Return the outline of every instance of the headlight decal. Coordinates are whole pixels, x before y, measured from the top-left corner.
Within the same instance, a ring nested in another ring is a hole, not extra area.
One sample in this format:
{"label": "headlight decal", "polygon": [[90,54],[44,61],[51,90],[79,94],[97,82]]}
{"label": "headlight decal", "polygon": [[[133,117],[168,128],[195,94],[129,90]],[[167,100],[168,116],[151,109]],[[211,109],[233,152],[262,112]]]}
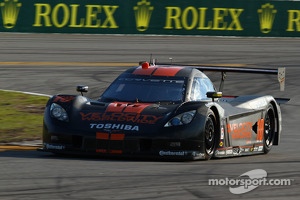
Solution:
{"label": "headlight decal", "polygon": [[67,113],[64,108],[62,108],[59,104],[53,103],[52,103],[50,107],[50,112],[52,117],[61,121],[67,121],[65,122],[69,121],[69,119]]}

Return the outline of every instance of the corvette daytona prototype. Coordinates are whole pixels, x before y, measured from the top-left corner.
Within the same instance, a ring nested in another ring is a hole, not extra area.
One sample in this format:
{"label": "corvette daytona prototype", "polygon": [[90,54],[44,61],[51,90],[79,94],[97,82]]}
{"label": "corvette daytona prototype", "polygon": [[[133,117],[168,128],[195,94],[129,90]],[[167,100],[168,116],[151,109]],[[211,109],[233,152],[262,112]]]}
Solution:
{"label": "corvette daytona prototype", "polygon": [[[284,88],[285,68],[272,69],[204,66],[190,66],[170,64],[156,64],[145,62],[140,62],[139,66],[130,68],[118,76],[96,101],[87,97],[82,94],[88,91],[88,86],[77,86],[77,90],[82,95],[55,95],[49,99],[44,112],[43,141],[43,147],[38,150],[60,154],[76,154],[132,156],[145,157],[149,156],[170,159],[182,159],[193,160],[200,159],[207,160],[213,157],[228,157],[268,153],[274,145],[278,145],[280,141],[282,118],[278,100],[268,95],[222,96],[222,89],[226,73],[255,73],[277,75],[282,89]],[[221,72],[222,78],[218,92],[209,78],[205,75],[203,71],[214,71]]]}

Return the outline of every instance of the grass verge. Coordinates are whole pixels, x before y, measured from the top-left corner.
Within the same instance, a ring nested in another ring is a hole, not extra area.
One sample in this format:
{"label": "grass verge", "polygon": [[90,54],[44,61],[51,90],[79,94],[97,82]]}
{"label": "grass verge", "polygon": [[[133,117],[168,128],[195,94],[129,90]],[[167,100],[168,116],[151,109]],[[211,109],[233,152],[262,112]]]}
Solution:
{"label": "grass verge", "polygon": [[42,137],[43,115],[45,106],[49,98],[50,97],[39,96],[27,94],[16,92],[0,91],[0,143],[15,142],[28,140],[32,140],[41,139]]}

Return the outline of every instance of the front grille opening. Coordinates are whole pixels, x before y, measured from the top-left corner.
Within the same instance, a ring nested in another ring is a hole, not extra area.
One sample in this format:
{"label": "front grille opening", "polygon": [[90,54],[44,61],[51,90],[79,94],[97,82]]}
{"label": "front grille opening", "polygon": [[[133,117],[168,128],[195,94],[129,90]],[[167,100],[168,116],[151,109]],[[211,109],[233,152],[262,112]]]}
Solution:
{"label": "front grille opening", "polygon": [[95,152],[96,150],[96,140],[94,139],[85,139],[84,142],[84,149],[87,151]]}
{"label": "front grille opening", "polygon": [[81,136],[74,136],[76,135],[72,136],[72,146],[75,148],[81,148],[82,146],[83,137]]}
{"label": "front grille opening", "polygon": [[140,145],[140,151],[143,151],[141,152],[146,151],[150,151],[152,147],[152,140],[150,139],[140,139],[139,143]]}

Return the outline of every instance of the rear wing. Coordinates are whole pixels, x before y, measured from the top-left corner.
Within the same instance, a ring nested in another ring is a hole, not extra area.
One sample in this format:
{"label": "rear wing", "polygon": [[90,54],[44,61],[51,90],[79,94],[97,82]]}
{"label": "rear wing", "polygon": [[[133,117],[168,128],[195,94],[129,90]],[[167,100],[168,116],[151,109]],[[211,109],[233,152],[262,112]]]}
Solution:
{"label": "rear wing", "polygon": [[[285,89],[285,67],[281,67],[276,69],[264,68],[260,68],[240,67],[236,67],[218,66],[206,65],[208,66],[202,65],[191,65],[172,63],[155,63],[155,59],[154,61],[149,63],[153,65],[158,64],[158,65],[179,66],[186,66],[193,67],[201,71],[208,71],[221,72],[222,75],[221,80],[219,91],[222,92],[226,75],[227,72],[242,73],[263,74],[277,75],[277,79],[280,85],[280,91],[284,91]],[[144,62],[143,60],[140,64]]]}
{"label": "rear wing", "polygon": [[220,66],[222,67],[216,66],[195,66],[196,68],[197,69],[201,71],[210,71],[221,72],[222,74],[222,78],[219,91],[222,91],[227,72],[244,73],[260,74],[264,74],[277,75],[277,78],[280,85],[280,91],[284,91],[285,87],[285,69],[284,67],[275,69],[262,68],[258,68],[240,67],[226,67]]}

